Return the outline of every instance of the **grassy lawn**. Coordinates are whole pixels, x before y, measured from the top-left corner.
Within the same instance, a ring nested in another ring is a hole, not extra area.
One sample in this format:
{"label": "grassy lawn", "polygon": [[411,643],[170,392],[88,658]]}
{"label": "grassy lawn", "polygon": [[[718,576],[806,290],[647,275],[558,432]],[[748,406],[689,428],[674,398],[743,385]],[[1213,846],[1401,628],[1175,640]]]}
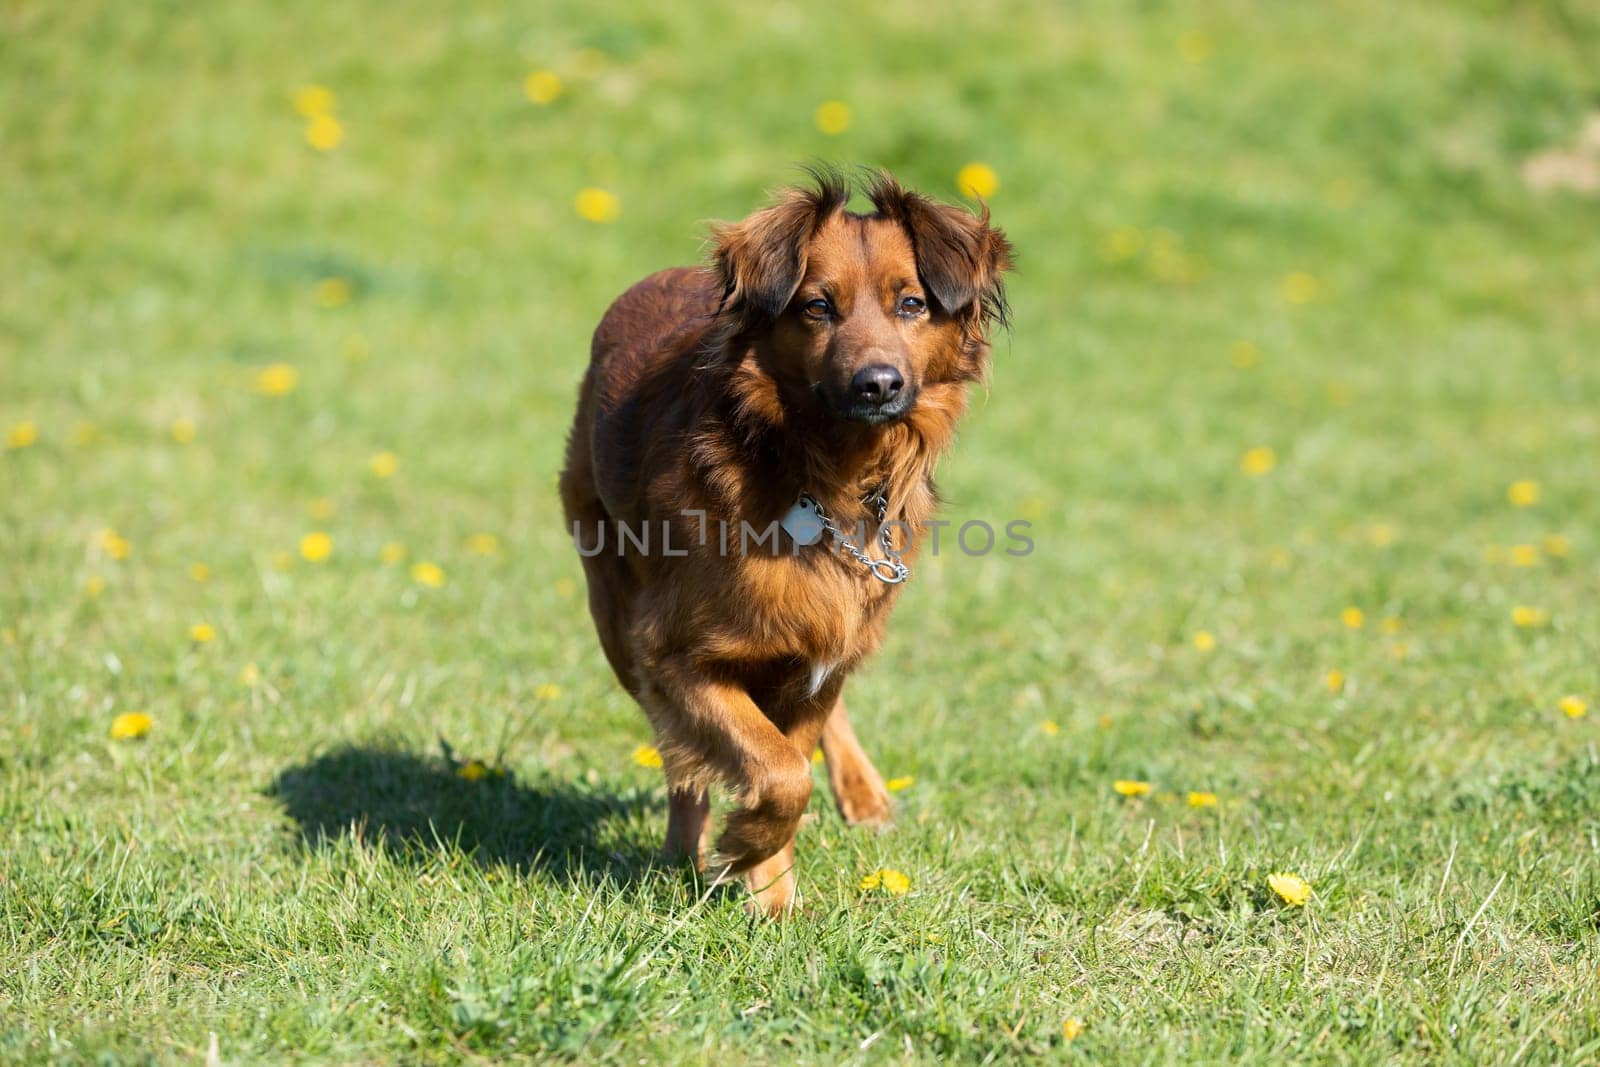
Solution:
{"label": "grassy lawn", "polygon": [[[430,6],[407,3],[7,3],[0,11],[0,728],[0,1061],[120,1062],[225,1061],[925,1062],[952,1060],[1596,1062],[1600,1046],[1600,197],[1529,190],[1523,160],[1571,144],[1600,99],[1600,14],[1575,0],[1179,4],[633,5]],[[846,831],[820,788],[799,845],[804,914],[769,925],[654,858],[667,820],[660,773],[634,760],[649,732],[600,657],[553,485],[590,331],[610,299],[643,273],[700,256],[705,219],[741,217],[808,158],[888,166],[909,184],[951,200],[964,164],[994,169],[993,213],[1019,247],[1014,328],[941,476],[952,521],[1031,519],[1038,551],[1026,558],[944,556],[917,569],[882,654],[847,690],[857,727],[886,776],[907,779],[890,832]],[[1298,908],[1268,887],[1275,872],[1310,884]],[[113,739],[117,716],[143,713],[147,735]],[[862,886],[882,869],[905,875],[907,892]]]}

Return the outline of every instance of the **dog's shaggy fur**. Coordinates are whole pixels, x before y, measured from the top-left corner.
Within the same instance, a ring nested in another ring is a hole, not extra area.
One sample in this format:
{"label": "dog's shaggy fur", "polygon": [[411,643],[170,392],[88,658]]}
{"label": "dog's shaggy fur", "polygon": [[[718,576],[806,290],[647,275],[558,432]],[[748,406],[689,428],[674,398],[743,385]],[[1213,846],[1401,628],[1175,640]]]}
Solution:
{"label": "dog's shaggy fur", "polygon": [[744,873],[759,908],[778,915],[794,904],[793,842],[812,789],[809,756],[820,741],[838,809],[850,823],[881,824],[889,818],[888,792],[852,731],[840,693],[849,672],[877,648],[900,586],[883,583],[830,543],[749,542],[745,530],[765,531],[807,494],[842,528],[866,530],[865,543],[878,550],[876,493],[885,499],[888,519],[914,534],[903,546],[909,563],[936,503],[932,472],[965,408],[968,387],[986,373],[989,328],[1006,317],[1002,275],[1011,265],[1011,246],[987,216],[936,203],[879,174],[866,190],[876,210],[863,216],[846,210],[850,187],[832,173],[819,173],[812,187],[787,189],[774,204],[738,223],[714,227],[713,268],[675,268],[644,279],[615,301],[595,333],[560,486],[565,512],[584,557],[591,611],[610,665],[653,724],[670,788],[667,849],[705,866],[710,784],[722,783],[739,798],[709,861],[717,875]]}

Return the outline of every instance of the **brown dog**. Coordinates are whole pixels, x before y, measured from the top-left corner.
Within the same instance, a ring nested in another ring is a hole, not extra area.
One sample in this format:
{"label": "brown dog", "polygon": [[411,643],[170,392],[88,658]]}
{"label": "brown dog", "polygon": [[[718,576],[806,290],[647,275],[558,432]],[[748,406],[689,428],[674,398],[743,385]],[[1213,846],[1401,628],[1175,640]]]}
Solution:
{"label": "brown dog", "polygon": [[714,269],[675,268],[644,279],[615,301],[596,330],[561,482],[562,501],[587,573],[590,608],[609,663],[654,725],[671,797],[666,849],[705,865],[710,783],[721,782],[738,797],[711,862],[717,878],[743,872],[759,907],[776,916],[794,904],[793,841],[813,788],[809,757],[820,740],[838,810],[851,824],[882,824],[890,813],[884,782],[856,740],[839,693],[848,674],[875,649],[936,499],[931,473],[965,407],[967,387],[986,372],[988,328],[1006,315],[1001,275],[1011,266],[1011,245],[983,216],[930,201],[881,174],[870,184],[871,215],[848,212],[849,186],[831,173],[818,173],[814,187],[788,189],[775,204],[738,223],[714,228]]}

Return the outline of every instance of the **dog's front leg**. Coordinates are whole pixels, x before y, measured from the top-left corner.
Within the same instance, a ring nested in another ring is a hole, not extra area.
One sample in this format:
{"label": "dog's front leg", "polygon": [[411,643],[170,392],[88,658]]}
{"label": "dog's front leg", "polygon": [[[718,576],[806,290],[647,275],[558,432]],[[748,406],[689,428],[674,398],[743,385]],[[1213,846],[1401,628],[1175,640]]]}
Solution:
{"label": "dog's front leg", "polygon": [[889,794],[882,777],[858,741],[841,697],[834,705],[821,735],[821,745],[826,761],[830,784],[840,815],[851,825],[882,826],[889,822],[891,813]]}
{"label": "dog's front leg", "polygon": [[[671,659],[646,672],[648,679],[644,702],[654,722],[672,792],[686,794],[684,818],[676,824],[687,830],[690,801],[714,779],[724,782],[738,794],[740,807],[730,815],[716,845],[717,855],[711,866],[719,877],[744,874],[759,907],[771,916],[787,911],[794,903],[793,840],[813,788],[807,747],[804,754],[795,739],[777,729],[741,686],[706,675],[681,659]],[[687,844],[669,835],[669,846]]]}
{"label": "dog's front leg", "polygon": [[709,790],[704,786],[684,788],[669,789],[669,818],[664,852],[668,860],[690,859],[697,870],[705,870],[710,811]]}

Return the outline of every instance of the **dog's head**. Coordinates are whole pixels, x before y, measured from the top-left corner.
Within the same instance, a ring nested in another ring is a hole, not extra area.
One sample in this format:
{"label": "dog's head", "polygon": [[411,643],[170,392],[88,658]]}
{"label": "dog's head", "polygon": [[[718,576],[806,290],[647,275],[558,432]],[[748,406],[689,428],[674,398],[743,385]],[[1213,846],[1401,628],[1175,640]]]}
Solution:
{"label": "dog's head", "polygon": [[714,264],[723,287],[722,311],[754,350],[759,367],[772,378],[785,404],[817,409],[835,417],[871,425],[891,423],[908,416],[926,388],[981,378],[988,358],[987,329],[1007,315],[1001,275],[1011,267],[1012,248],[1001,230],[990,226],[987,208],[979,216],[906,190],[885,173],[874,178],[866,192],[876,210],[864,215],[845,210],[850,187],[834,174],[819,173],[814,187],[787,189],[773,205],[735,224],[714,227]]}

